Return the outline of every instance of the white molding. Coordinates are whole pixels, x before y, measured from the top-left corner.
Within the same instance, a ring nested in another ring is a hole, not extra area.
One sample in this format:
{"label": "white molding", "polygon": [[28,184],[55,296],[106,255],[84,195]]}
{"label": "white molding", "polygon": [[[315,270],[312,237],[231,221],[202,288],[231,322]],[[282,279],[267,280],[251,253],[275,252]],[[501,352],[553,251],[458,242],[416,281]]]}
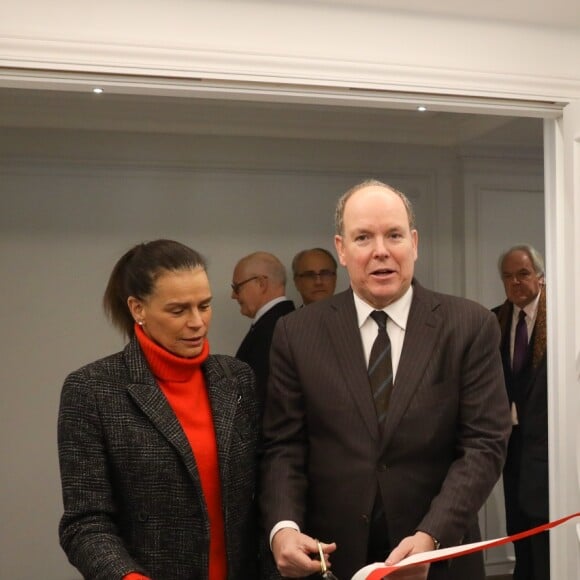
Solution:
{"label": "white molding", "polygon": [[[516,151],[512,148],[504,150],[502,156],[502,147],[480,150],[479,154],[475,152],[469,156],[462,155],[461,159],[465,174],[483,177],[486,183],[493,183],[493,187],[501,187],[505,182],[504,176],[514,176],[514,165],[517,170],[518,175],[539,177],[543,176],[543,154],[537,154],[536,150],[530,151],[528,155],[518,147]],[[501,175],[501,180],[497,179]]]}
{"label": "white molding", "polygon": [[465,168],[475,172],[486,173],[490,170],[486,165],[493,165],[494,171],[503,169],[511,172],[512,164],[516,160],[519,164],[529,163],[529,170],[535,174],[543,172],[543,161],[544,159],[543,148],[534,146],[526,147],[519,145],[516,147],[508,145],[481,146],[468,146],[460,148],[460,158]]}
{"label": "white molding", "polygon": [[5,157],[0,160],[0,173],[19,175],[34,174],[45,175],[85,175],[91,173],[104,171],[112,175],[150,175],[158,173],[170,173],[186,175],[193,173],[238,172],[244,174],[257,174],[268,173],[285,175],[340,176],[350,176],[355,179],[365,179],[371,173],[390,182],[407,183],[408,194],[414,200],[423,195],[436,194],[435,171],[429,168],[420,168],[413,172],[410,168],[389,167],[378,161],[367,164],[353,162],[349,165],[348,160],[334,164],[322,163],[318,166],[312,166],[295,168],[286,161],[256,156],[252,158],[219,160],[208,158],[181,160],[168,159],[152,161],[148,159],[142,161],[134,159],[129,160],[105,158],[99,154],[91,157],[51,157],[47,156],[25,157]]}
{"label": "white molding", "polygon": [[[49,88],[57,86],[63,89],[81,90],[99,79],[120,92],[137,91],[165,94],[200,92],[205,96],[234,94],[238,96],[247,94],[253,98],[279,96],[285,99],[311,97],[328,98],[334,95],[328,89],[356,89],[362,93],[334,93],[335,100],[367,102],[371,104],[385,101],[385,96],[373,91],[393,93],[389,105],[407,108],[424,102],[443,111],[463,107],[467,113],[486,109],[515,115],[520,108],[528,115],[555,117],[559,115],[563,104],[580,97],[580,79],[486,72],[463,68],[430,67],[327,58],[311,58],[232,51],[166,48],[121,44],[30,39],[0,36],[0,86]],[[474,97],[473,101],[451,101],[440,97]]]}

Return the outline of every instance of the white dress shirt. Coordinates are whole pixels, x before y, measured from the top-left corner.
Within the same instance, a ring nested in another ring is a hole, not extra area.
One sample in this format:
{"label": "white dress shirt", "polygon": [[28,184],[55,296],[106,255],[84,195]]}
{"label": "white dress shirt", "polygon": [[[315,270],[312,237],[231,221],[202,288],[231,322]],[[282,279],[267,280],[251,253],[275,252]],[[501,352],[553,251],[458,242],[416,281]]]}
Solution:
{"label": "white dress shirt", "polygon": [[[404,340],[408,317],[411,305],[413,294],[413,289],[411,285],[403,296],[386,307],[382,309],[388,316],[386,328],[391,344],[392,367],[394,380],[394,384],[396,384],[395,380]],[[353,293],[355,306],[357,313],[358,323],[364,350],[367,367],[372,347],[378,332],[378,325],[370,315],[376,309],[364,301],[355,293]]]}
{"label": "white dress shirt", "polygon": [[252,320],[252,326],[256,324],[256,323],[260,318],[262,316],[277,304],[284,301],[288,300],[287,296],[282,296],[271,300],[258,309],[255,316]]}

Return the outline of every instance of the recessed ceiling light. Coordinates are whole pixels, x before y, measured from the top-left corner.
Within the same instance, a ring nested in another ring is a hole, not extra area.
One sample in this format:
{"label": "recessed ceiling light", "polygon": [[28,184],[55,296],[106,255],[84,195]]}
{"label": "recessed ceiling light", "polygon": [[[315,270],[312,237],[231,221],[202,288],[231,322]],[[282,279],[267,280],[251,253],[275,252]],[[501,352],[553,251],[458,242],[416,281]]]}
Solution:
{"label": "recessed ceiling light", "polygon": [[425,106],[418,106],[417,109],[419,112],[423,112],[427,111],[427,107]]}
{"label": "recessed ceiling light", "polygon": [[104,91],[104,89],[99,87],[95,87],[94,89],[93,87],[93,93],[98,94],[102,94]]}

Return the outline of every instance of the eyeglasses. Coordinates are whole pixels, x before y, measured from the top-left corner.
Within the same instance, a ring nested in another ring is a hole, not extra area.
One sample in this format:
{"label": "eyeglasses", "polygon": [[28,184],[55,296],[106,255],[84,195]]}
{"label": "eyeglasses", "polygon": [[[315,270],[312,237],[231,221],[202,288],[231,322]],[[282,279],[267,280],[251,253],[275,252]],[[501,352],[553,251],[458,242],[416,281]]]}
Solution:
{"label": "eyeglasses", "polygon": [[235,294],[239,294],[239,292],[242,287],[249,282],[260,278],[261,276],[256,275],[256,276],[251,277],[244,280],[240,282],[236,283],[235,282],[230,285],[232,289]]}
{"label": "eyeglasses", "polygon": [[306,279],[312,281],[316,280],[318,277],[322,280],[328,280],[336,276],[336,272],[330,270],[324,269],[319,271],[309,270],[301,273],[297,273],[294,277]]}
{"label": "eyeglasses", "polygon": [[514,273],[502,272],[502,280],[507,282],[513,279],[519,282],[526,281],[533,279],[531,278],[538,275],[533,272],[528,271],[530,270],[521,270]]}

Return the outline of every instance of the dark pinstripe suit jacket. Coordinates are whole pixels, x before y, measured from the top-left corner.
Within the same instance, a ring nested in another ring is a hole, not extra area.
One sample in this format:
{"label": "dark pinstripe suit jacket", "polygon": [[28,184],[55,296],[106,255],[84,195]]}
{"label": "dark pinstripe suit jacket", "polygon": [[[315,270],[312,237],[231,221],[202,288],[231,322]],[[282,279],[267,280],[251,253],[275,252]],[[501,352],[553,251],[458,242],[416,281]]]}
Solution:
{"label": "dark pinstripe suit jacket", "polygon": [[271,372],[265,412],[265,457],[263,462],[261,504],[266,530],[281,520],[295,520],[304,532],[323,541],[336,541],[339,549],[331,558],[335,575],[344,580],[365,564],[370,514],[378,483],[386,511],[391,547],[418,529],[426,531],[448,546],[478,538],[477,514],[501,474],[510,426],[510,420],[499,350],[499,329],[494,314],[472,301],[431,292],[414,283],[414,294],[384,434],[379,434],[351,289],[286,316],[277,325],[271,352]]}
{"label": "dark pinstripe suit jacket", "polygon": [[[58,428],[59,452],[65,511],[60,524],[60,541],[69,559],[87,579],[117,580],[134,569],[156,580],[207,579],[209,532],[208,517],[195,460],[188,442],[173,412],[152,376],[138,343],[133,338],[123,351],[88,365],[68,376],[62,391]],[[213,413],[218,450],[225,519],[229,580],[244,580],[256,577],[256,508],[254,499],[260,410],[257,400],[253,375],[248,365],[226,356],[233,378],[227,378],[215,355],[210,356],[203,366]]]}

